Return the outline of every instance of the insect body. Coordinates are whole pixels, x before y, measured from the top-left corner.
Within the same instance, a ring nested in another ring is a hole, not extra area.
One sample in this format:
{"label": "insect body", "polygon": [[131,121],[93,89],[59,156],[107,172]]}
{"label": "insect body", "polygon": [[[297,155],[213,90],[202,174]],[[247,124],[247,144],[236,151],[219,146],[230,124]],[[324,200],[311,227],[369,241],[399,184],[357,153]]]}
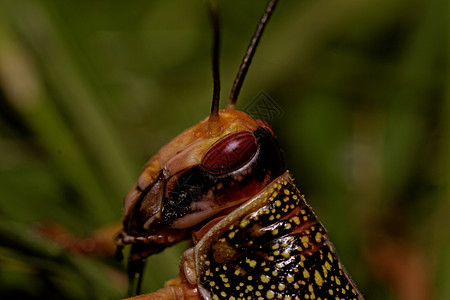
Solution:
{"label": "insect body", "polygon": [[[150,159],[140,176],[138,182],[125,199],[123,229],[116,241],[119,249],[128,244],[132,244],[129,260],[129,269],[131,282],[141,273],[145,258],[185,239],[192,240],[192,247],[185,251],[182,258],[180,276],[175,280],[169,281],[163,289],[138,299],[364,299],[342,265],[326,232],[294,184],[291,176],[284,166],[282,153],[272,129],[267,123],[254,119],[247,114],[234,109],[236,98],[255,48],[276,1],[271,0],[251,43],[234,86],[227,110],[218,110],[218,89],[216,84],[211,115],[179,135]],[[217,50],[218,22],[213,13],[213,22],[216,33],[215,49]],[[218,66],[214,64],[215,83],[218,83]]]}

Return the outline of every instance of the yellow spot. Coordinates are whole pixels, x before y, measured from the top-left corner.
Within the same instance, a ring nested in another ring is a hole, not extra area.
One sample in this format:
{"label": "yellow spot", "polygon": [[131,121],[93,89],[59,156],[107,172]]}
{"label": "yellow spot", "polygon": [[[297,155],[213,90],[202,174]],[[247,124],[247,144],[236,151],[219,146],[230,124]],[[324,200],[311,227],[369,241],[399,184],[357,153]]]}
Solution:
{"label": "yellow spot", "polygon": [[282,251],[282,256],[285,258],[289,258],[290,257],[290,253],[286,251],[284,251],[283,253]]}
{"label": "yellow spot", "polygon": [[254,278],[251,276],[252,275],[248,276],[248,280],[250,280],[250,281]]}
{"label": "yellow spot", "polygon": [[258,285],[258,289],[260,290],[264,289],[264,286],[262,285]]}
{"label": "yellow spot", "polygon": [[308,289],[311,293],[312,292],[314,291],[313,288],[312,284],[311,283],[308,287]]}
{"label": "yellow spot", "polygon": [[213,298],[215,300],[219,300],[219,297],[215,294],[214,293]]}
{"label": "yellow spot", "polygon": [[290,191],[288,189],[284,189],[284,194],[286,195],[290,195]]}
{"label": "yellow spot", "polygon": [[221,296],[226,297],[227,295],[223,290],[221,293]]}
{"label": "yellow spot", "polygon": [[277,256],[281,253],[279,252],[281,251],[278,250],[274,251],[273,255],[274,254],[276,256]]}
{"label": "yellow spot", "polygon": [[308,220],[308,217],[307,216],[303,216],[303,220],[306,221]]}
{"label": "yellow spot", "polygon": [[290,228],[291,230],[292,225],[290,223],[286,223],[285,225],[285,229],[289,230]]}
{"label": "yellow spot", "polygon": [[328,254],[328,258],[330,262],[333,262],[333,257],[330,251]]}
{"label": "yellow spot", "polygon": [[301,214],[303,214],[303,215],[307,212],[303,209],[300,210]]}
{"label": "yellow spot", "polygon": [[322,286],[323,282],[323,279],[319,272],[316,269],[315,271],[315,281],[317,285]]}
{"label": "yellow spot", "polygon": [[272,214],[269,218],[269,221],[273,221],[275,218]]}
{"label": "yellow spot", "polygon": [[296,284],[295,282],[294,287],[295,289],[299,289],[300,287],[297,282]]}
{"label": "yellow spot", "polygon": [[235,300],[237,299],[233,296],[232,296],[228,299],[231,300]]}
{"label": "yellow spot", "polygon": [[293,195],[292,197],[295,201],[296,199],[297,201],[298,197],[297,195]]}
{"label": "yellow spot", "polygon": [[281,202],[280,200],[277,200],[275,203],[276,206],[279,207],[280,207],[282,203]]}
{"label": "yellow spot", "polygon": [[328,289],[330,290],[328,291],[330,295],[333,295],[333,290],[332,289]]}
{"label": "yellow spot", "polygon": [[328,273],[327,268],[326,270],[325,266],[322,266],[323,271],[325,279],[327,277]]}
{"label": "yellow spot", "polygon": [[261,275],[260,278],[263,283],[267,283],[271,280],[270,279],[269,277],[265,275]]}
{"label": "yellow spot", "polygon": [[278,288],[281,292],[282,291],[286,288],[285,284],[281,283],[279,283]]}
{"label": "yellow spot", "polygon": [[274,292],[271,290],[269,290],[266,294],[266,298],[269,299],[273,299],[275,296]]}
{"label": "yellow spot", "polygon": [[292,219],[296,225],[299,225],[300,223],[300,219],[296,216],[295,215]]}
{"label": "yellow spot", "polygon": [[309,244],[309,238],[307,236],[303,236],[301,239],[301,241],[303,244],[304,248],[308,248]]}
{"label": "yellow spot", "polygon": [[286,279],[288,283],[292,283],[294,281],[294,277],[290,274],[289,273],[286,277]]}
{"label": "yellow spot", "polygon": [[342,284],[341,283],[338,277],[336,277],[336,284],[338,285]]}
{"label": "yellow spot", "polygon": [[210,281],[209,283],[211,287],[215,286],[215,282],[214,281]]}
{"label": "yellow spot", "polygon": [[248,219],[244,219],[240,222],[240,226],[241,228],[245,228],[250,222]]}
{"label": "yellow spot", "polygon": [[234,238],[235,234],[235,232],[231,232],[231,234],[230,232],[228,236],[229,238],[230,239]]}
{"label": "yellow spot", "polygon": [[247,289],[250,291],[254,290],[253,289],[253,286],[249,285],[247,285]]}
{"label": "yellow spot", "polygon": [[315,236],[315,239],[317,243],[320,243],[322,238],[322,234],[319,232],[317,232]]}
{"label": "yellow spot", "polygon": [[274,230],[270,233],[274,236],[278,234],[278,229],[274,229]]}
{"label": "yellow spot", "polygon": [[328,262],[327,260],[324,265],[325,265],[326,269],[330,271],[331,270],[331,266]]}
{"label": "yellow spot", "polygon": [[310,276],[309,272],[305,269],[304,269],[303,273],[303,277],[306,279],[308,279]]}
{"label": "yellow spot", "polygon": [[276,277],[277,275],[278,277],[278,272],[277,271],[273,271],[272,274],[272,275]]}

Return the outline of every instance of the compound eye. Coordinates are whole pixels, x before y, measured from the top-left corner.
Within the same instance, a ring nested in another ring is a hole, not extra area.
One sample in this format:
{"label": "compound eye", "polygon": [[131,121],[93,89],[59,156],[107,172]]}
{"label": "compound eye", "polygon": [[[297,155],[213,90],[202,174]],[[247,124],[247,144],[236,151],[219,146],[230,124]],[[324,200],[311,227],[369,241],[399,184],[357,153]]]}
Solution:
{"label": "compound eye", "polygon": [[221,174],[228,173],[237,169],[244,165],[253,158],[257,150],[257,144],[255,136],[250,131],[237,131],[226,136],[218,140],[210,147],[202,158],[201,165],[208,171],[212,173]]}

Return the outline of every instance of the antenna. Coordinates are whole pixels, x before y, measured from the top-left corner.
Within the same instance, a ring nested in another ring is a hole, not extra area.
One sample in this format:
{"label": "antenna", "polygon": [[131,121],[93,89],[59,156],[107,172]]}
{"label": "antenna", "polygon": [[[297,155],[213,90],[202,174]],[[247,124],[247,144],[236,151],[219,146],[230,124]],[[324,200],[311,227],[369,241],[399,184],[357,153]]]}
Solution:
{"label": "antenna", "polygon": [[234,109],[239,93],[248,70],[252,59],[256,50],[256,48],[260,40],[266,25],[269,20],[278,0],[270,0],[262,17],[251,40],[246,53],[241,63],[239,70],[237,74],[230,94],[228,103],[227,108]]}
{"label": "antenna", "polygon": [[219,63],[220,41],[220,25],[217,7],[212,1],[207,1],[208,10],[213,30],[213,37],[212,58],[213,84],[213,96],[211,110],[211,116],[216,117],[218,116],[220,97],[220,80]]}

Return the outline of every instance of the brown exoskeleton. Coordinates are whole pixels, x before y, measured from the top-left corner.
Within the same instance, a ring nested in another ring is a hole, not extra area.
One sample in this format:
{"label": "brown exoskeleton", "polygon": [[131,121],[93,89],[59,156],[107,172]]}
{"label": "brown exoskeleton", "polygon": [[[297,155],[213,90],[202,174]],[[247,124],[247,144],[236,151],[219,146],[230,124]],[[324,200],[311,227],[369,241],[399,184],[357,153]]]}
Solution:
{"label": "brown exoskeleton", "polygon": [[123,229],[117,238],[118,251],[128,244],[132,245],[129,260],[129,268],[131,283],[136,279],[140,281],[144,262],[147,257],[186,239],[191,240],[192,246],[183,253],[179,277],[166,283],[165,287],[154,293],[137,297],[141,299],[364,299],[343,267],[325,230],[294,184],[291,176],[284,166],[283,156],[273,131],[269,125],[235,109],[236,99],[258,42],[277,1],[270,0],[242,63],[231,93],[227,109],[219,110],[218,47],[219,34],[217,13],[211,8],[215,38],[213,56],[214,92],[211,114],[199,123],[186,130],[157,152],[145,166],[136,185],[127,195],[124,208]]}

